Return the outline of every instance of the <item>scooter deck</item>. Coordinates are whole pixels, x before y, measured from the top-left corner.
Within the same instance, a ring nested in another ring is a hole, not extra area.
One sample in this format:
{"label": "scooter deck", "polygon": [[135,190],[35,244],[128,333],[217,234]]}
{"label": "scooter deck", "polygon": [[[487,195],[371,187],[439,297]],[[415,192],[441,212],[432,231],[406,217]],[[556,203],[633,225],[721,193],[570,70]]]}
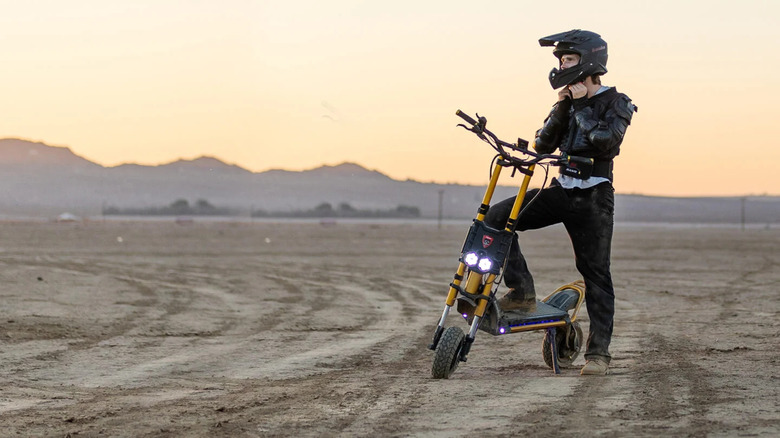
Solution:
{"label": "scooter deck", "polygon": [[552,326],[565,325],[569,315],[568,312],[544,302],[537,300],[537,307],[535,311],[529,312],[510,311],[506,312],[502,311],[495,305],[491,306],[486,313],[485,318],[481,321],[479,329],[494,335],[501,335],[519,331],[527,331],[543,329]]}
{"label": "scooter deck", "polygon": [[[537,300],[535,312],[502,311],[498,306],[496,300],[491,300],[486,310],[485,315],[480,324],[479,329],[494,335],[501,335],[514,332],[539,330],[551,327],[563,326],[569,323],[569,311],[578,308],[578,303],[581,299],[582,293],[574,287],[583,287],[575,282],[559,289],[543,301]],[[458,304],[458,311],[466,320],[471,325],[476,303],[468,297],[462,296],[457,298]]]}
{"label": "scooter deck", "polygon": [[541,301],[537,300],[535,312],[519,312],[515,311],[501,312],[501,316],[498,320],[500,326],[509,328],[525,326],[531,326],[539,324],[559,321],[563,320],[568,316],[568,312],[565,311]]}

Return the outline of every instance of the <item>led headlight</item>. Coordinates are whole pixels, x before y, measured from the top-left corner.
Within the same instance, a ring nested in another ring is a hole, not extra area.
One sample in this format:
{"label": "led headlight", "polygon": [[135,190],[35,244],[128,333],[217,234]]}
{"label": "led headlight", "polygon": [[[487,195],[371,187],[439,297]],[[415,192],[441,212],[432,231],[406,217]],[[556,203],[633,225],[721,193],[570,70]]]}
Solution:
{"label": "led headlight", "polygon": [[477,254],[473,252],[470,252],[465,255],[463,259],[464,263],[470,267],[472,267],[476,266],[479,261],[479,259]]}
{"label": "led headlight", "polygon": [[479,270],[483,272],[487,272],[491,270],[493,263],[489,258],[483,258],[479,260],[478,265]]}

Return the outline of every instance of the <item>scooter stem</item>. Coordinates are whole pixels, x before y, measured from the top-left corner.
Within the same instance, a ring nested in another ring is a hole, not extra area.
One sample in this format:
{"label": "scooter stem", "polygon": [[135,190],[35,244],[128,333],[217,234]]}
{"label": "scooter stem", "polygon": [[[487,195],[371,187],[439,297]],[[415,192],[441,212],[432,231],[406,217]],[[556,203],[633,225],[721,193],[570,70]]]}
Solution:
{"label": "scooter stem", "polygon": [[483,198],[482,204],[479,209],[476,219],[478,221],[484,221],[485,213],[486,213],[498,182],[499,177],[503,166],[497,163],[491,176],[491,179]]}
{"label": "scooter stem", "polygon": [[513,232],[515,227],[515,224],[519,215],[529,185],[536,165],[533,164],[528,167],[528,171],[524,177],[512,208],[505,230]]}

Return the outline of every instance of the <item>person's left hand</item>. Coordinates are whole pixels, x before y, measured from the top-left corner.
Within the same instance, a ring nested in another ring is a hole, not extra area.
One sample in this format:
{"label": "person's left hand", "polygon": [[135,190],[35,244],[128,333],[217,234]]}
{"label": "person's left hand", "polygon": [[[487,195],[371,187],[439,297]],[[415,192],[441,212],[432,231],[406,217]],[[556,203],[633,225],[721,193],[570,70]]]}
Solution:
{"label": "person's left hand", "polygon": [[568,88],[570,91],[573,99],[578,99],[587,96],[587,87],[583,83],[579,82],[581,83],[577,83],[569,85]]}

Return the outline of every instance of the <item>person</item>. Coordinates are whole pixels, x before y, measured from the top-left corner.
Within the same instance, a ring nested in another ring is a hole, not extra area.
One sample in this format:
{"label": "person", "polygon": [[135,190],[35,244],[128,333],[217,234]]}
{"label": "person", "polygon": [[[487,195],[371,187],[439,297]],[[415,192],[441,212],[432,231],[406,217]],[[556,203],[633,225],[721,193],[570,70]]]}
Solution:
{"label": "person", "polygon": [[[546,188],[529,190],[516,225],[516,230],[523,231],[563,223],[573,245],[576,267],[583,277],[586,287],[585,298],[590,324],[582,375],[602,375],[607,373],[611,358],[609,347],[613,331],[614,293],[610,267],[614,212],[613,160],[619,153],[621,144],[636,108],[626,95],[601,84],[601,76],[607,72],[607,43],[595,32],[576,29],[539,39],[541,46],[554,46],[554,53],[560,64],[549,73],[549,81],[554,89],[560,89],[557,100],[542,127],[536,132],[534,148],[540,153],[552,153],[557,149],[568,155],[595,159],[591,170],[575,165],[560,168],[560,173]],[[536,305],[534,282],[522,254],[515,234],[508,256],[503,280],[510,291],[498,300],[498,306],[504,311],[534,312]],[[502,230],[505,226],[515,199],[511,197],[490,207],[484,221],[489,226]]]}

